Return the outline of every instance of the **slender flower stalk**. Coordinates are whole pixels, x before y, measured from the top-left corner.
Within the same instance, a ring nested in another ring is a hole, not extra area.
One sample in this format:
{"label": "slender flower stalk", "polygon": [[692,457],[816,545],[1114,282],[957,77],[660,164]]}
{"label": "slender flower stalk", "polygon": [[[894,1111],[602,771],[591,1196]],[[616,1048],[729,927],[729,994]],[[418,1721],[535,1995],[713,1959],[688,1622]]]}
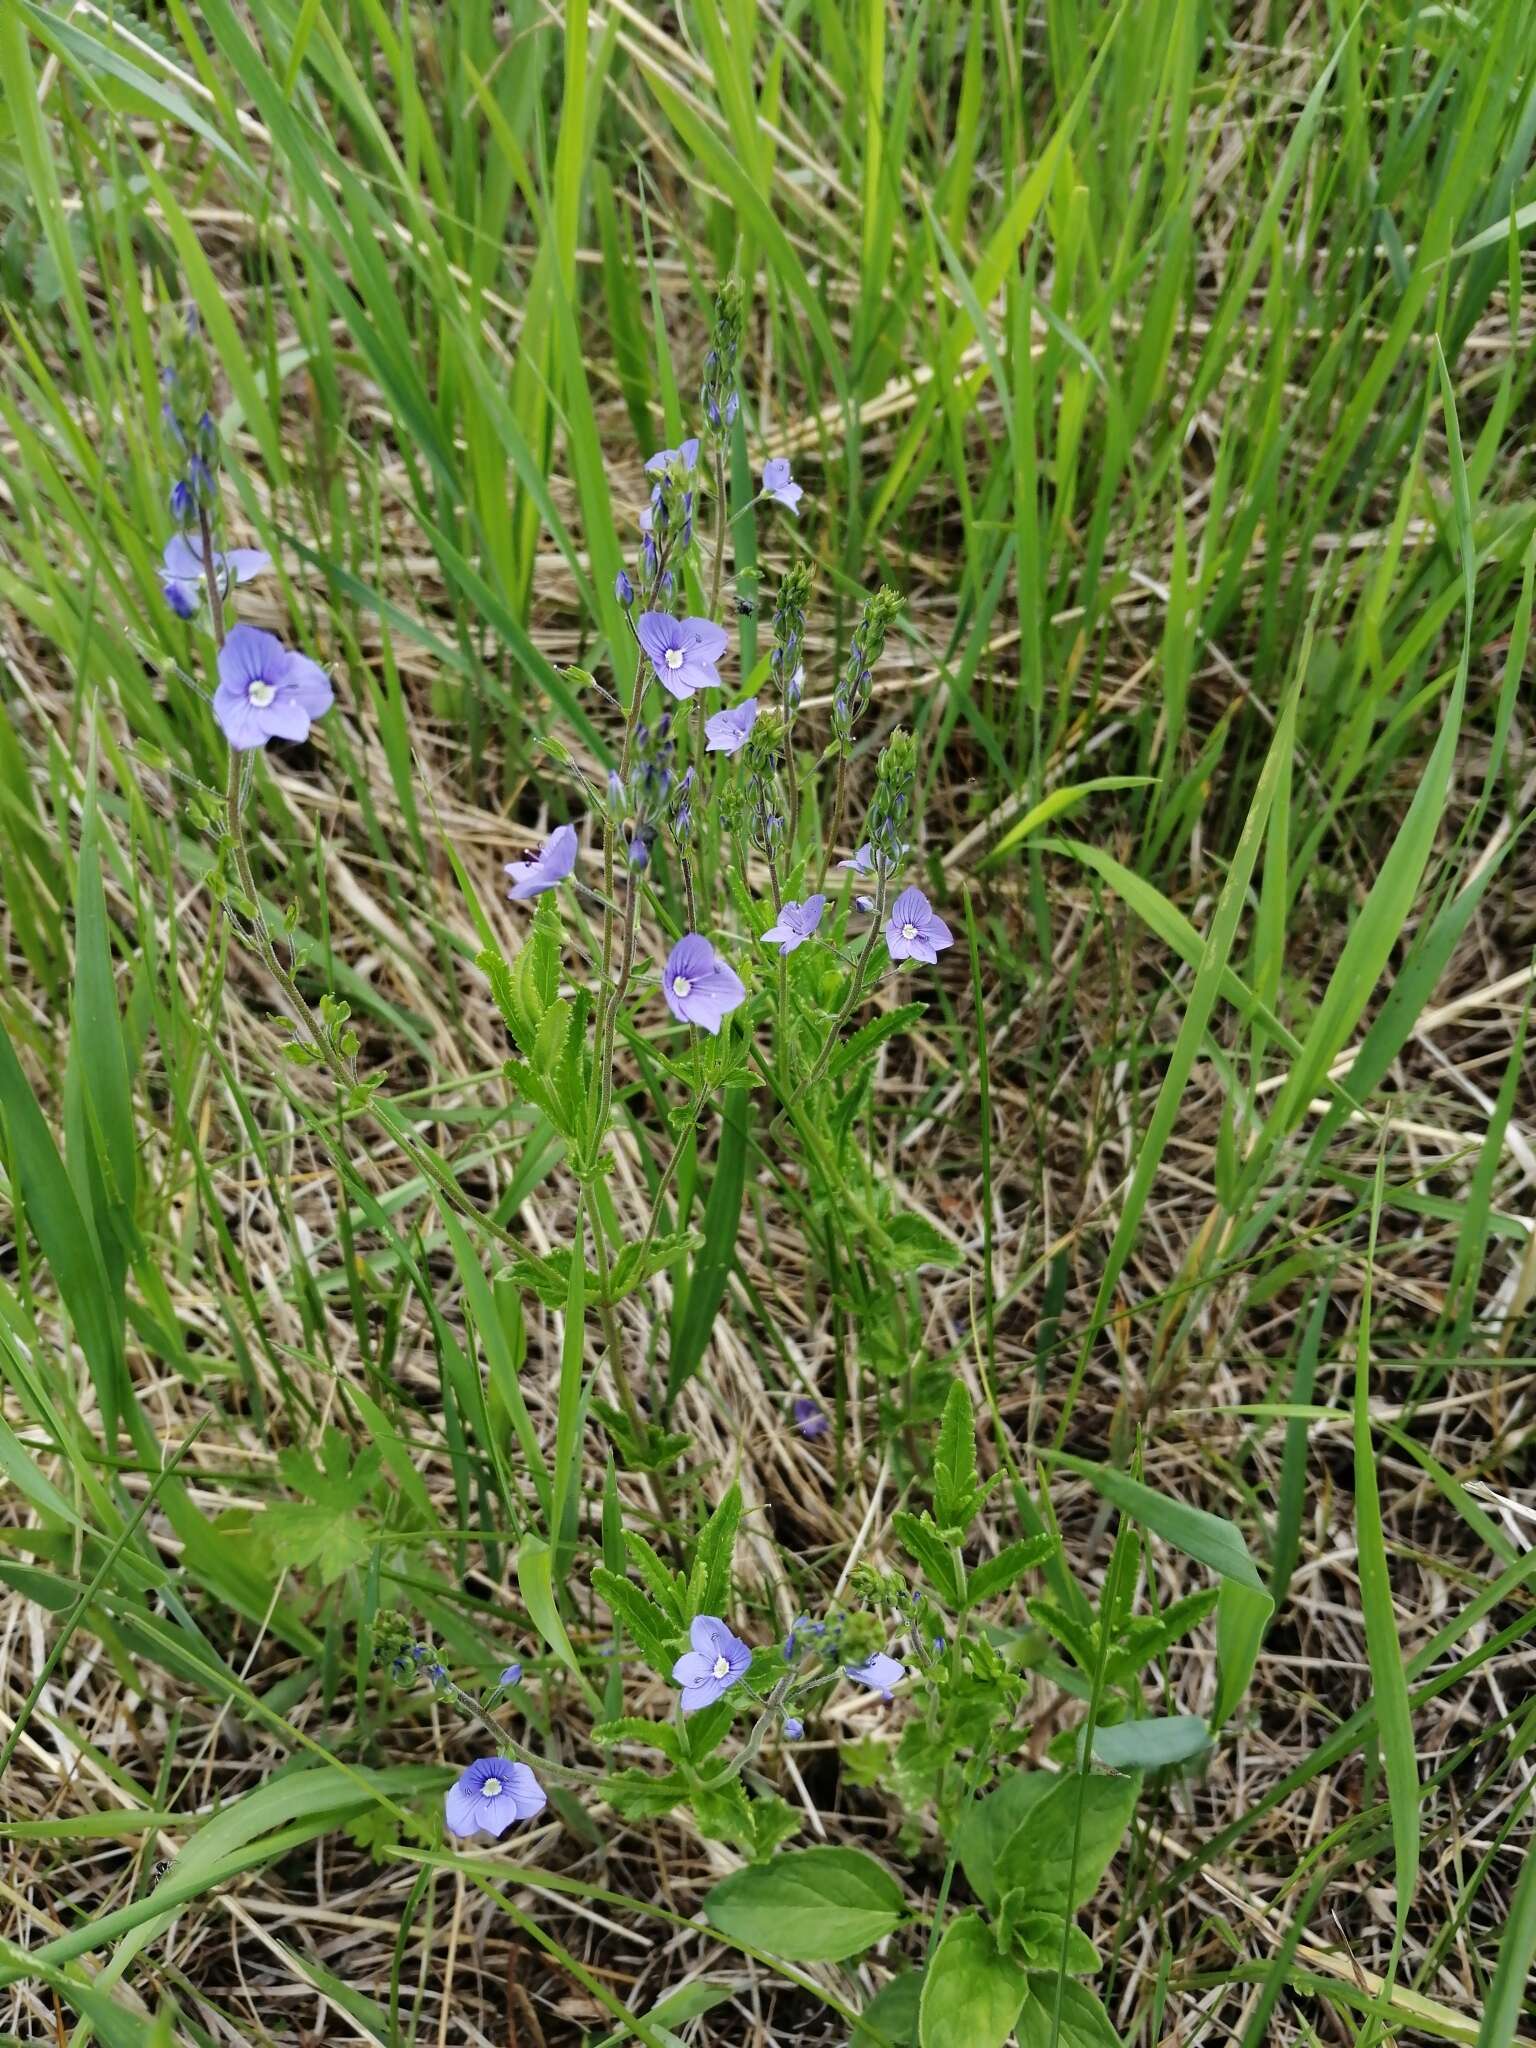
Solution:
{"label": "slender flower stalk", "polygon": [[800,1088],[800,1094],[808,1093],[820,1078],[829,1062],[843,1028],[862,996],[869,962],[882,935],[889,878],[882,871],[877,878],[876,912],[854,970],[846,998],[828,1032],[815,1062]]}

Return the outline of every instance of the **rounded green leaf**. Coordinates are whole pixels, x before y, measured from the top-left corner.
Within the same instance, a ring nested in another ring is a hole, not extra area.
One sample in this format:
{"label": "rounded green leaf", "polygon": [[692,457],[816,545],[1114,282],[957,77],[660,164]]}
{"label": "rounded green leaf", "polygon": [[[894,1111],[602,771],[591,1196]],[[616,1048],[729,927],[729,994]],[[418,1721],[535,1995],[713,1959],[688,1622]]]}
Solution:
{"label": "rounded green leaf", "polygon": [[788,1853],[730,1876],[711,1890],[704,1903],[707,1917],[720,1932],[749,1945],[796,1961],[838,1961],[855,1955],[893,1931],[903,1919],[902,1893],[894,1878],[872,1858],[859,1851],[827,1847]]}
{"label": "rounded green leaf", "polygon": [[979,1915],[972,1913],[956,1919],[947,1929],[926,1972],[920,2006],[919,2048],[1001,2048],[1011,2034],[1028,1992],[1028,1979],[1018,1965],[999,1952],[994,1937]]}
{"label": "rounded green leaf", "polygon": [[1205,1721],[1197,1716],[1169,1716],[1120,1723],[1095,1730],[1093,1749],[1097,1760],[1113,1768],[1124,1770],[1149,1770],[1188,1761],[1210,1747],[1211,1737]]}

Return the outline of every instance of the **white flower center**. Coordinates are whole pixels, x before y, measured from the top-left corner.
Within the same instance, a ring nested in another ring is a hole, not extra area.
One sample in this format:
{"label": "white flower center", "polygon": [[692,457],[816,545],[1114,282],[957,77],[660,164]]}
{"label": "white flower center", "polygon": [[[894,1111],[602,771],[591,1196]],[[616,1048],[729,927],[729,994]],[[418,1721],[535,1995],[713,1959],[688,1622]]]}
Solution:
{"label": "white flower center", "polygon": [[664,654],[665,665],[671,671],[678,671],[684,664],[684,655],[681,649],[674,648],[667,648]]}
{"label": "white flower center", "polygon": [[503,1792],[503,1786],[499,1779],[492,1777],[485,1780],[481,1786],[482,1796],[488,1798],[495,1798]]}
{"label": "white flower center", "polygon": [[909,942],[917,936],[917,928],[912,922],[906,922],[901,929],[901,936]]}
{"label": "white flower center", "polygon": [[274,700],[276,692],[272,685],[262,680],[254,680],[248,687],[248,702],[258,708],[265,708]]}
{"label": "white flower center", "polygon": [[680,999],[685,999],[691,994],[692,984],[688,977],[680,975],[674,978],[673,992]]}
{"label": "white flower center", "polygon": [[716,1657],[712,1674],[717,1680],[729,1675],[730,1668],[728,1660],[723,1654]]}

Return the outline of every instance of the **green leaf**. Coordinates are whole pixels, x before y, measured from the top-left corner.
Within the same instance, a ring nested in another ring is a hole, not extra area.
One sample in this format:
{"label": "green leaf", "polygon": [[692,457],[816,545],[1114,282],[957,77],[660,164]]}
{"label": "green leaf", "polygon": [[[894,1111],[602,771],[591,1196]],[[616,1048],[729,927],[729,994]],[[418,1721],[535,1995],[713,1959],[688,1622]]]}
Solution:
{"label": "green leaf", "polygon": [[1420,1787],[1409,1691],[1388,1560],[1371,1421],[1372,1277],[1376,1269],[1378,1230],[1384,1190],[1384,1155],[1378,1151],[1359,1322],[1353,1412],[1355,1524],[1358,1578],[1388,1799],[1394,1855],[1395,1935],[1386,1979],[1391,1984],[1403,1945],[1420,1868]]}
{"label": "green leaf", "polygon": [[693,1614],[720,1615],[729,1605],[734,1544],[742,1510],[742,1500],[739,1487],[733,1483],[716,1508],[698,1539],[689,1585],[688,1600]]}
{"label": "green leaf", "polygon": [[631,1582],[604,1566],[597,1566],[592,1571],[592,1588],[605,1602],[614,1618],[629,1635],[651,1668],[660,1676],[668,1675],[677,1655],[678,1634],[666,1619]]}
{"label": "green leaf", "polygon": [[887,1259],[892,1270],[899,1273],[915,1271],[929,1265],[952,1268],[964,1262],[964,1250],[925,1217],[910,1211],[903,1211],[888,1219],[885,1226],[892,1250]]}
{"label": "green leaf", "polygon": [[862,2010],[850,2043],[850,2048],[917,2048],[920,2001],[924,1978],[923,1971],[907,1971],[884,1986]]}
{"label": "green leaf", "polygon": [[972,1398],[962,1380],[953,1380],[943,1413],[931,1481],[934,1514],[941,1533],[961,1535],[968,1529],[983,1494],[978,1484]]}
{"label": "green leaf", "polygon": [[550,1548],[546,1542],[530,1533],[524,1537],[517,1554],[516,1569],[519,1588],[531,1619],[548,1645],[575,1676],[590,1705],[599,1709],[596,1693],[582,1670],[560,1615],[553,1590],[553,1563]]}
{"label": "green leaf", "polygon": [[1205,1722],[1198,1716],[1172,1716],[1130,1721],[1095,1729],[1092,1753],[1098,1761],[1116,1770],[1137,1771],[1161,1768],[1187,1761],[1210,1748],[1211,1736]]}
{"label": "green leaf", "polygon": [[859,1063],[879,1045],[918,1021],[925,1013],[928,1006],[920,1002],[913,1002],[877,1016],[862,1026],[838,1047],[828,1064],[827,1079],[835,1080]]}
{"label": "green leaf", "polygon": [[1523,2012],[1532,1963],[1536,1960],[1536,1856],[1524,1854],[1505,1926],[1477,2040],[1477,2048],[1512,2048]]}
{"label": "green leaf", "polygon": [[706,1895],[703,1908],[711,1924],[729,1937],[794,1961],[840,1961],[860,1953],[895,1930],[903,1918],[902,1894],[894,1878],[871,1857],[852,1849],[822,1847],[790,1852],[726,1878]]}
{"label": "green leaf", "polygon": [[719,1148],[705,1209],[703,1246],[690,1274],[686,1299],[673,1326],[666,1396],[668,1405],[700,1366],[733,1268],[746,1178],[747,1134],[751,1108],[747,1087],[731,1087],[724,1101]]}
{"label": "green leaf", "polygon": [[[699,1231],[686,1230],[657,1236],[646,1243],[638,1241],[624,1246],[610,1269],[610,1283],[607,1298],[610,1304],[619,1302],[657,1273],[671,1266],[702,1246],[704,1239]],[[600,1293],[594,1274],[592,1290],[595,1297]]]}
{"label": "green leaf", "polygon": [[997,1858],[996,1881],[1004,1891],[1022,1887],[1036,1904],[1074,1913],[1092,1896],[1117,1850],[1129,1824],[1140,1783],[1135,1777],[1073,1774],[1063,1776],[1029,1809]]}
{"label": "green leaf", "polygon": [[597,1723],[592,1730],[592,1739],[600,1746],[607,1748],[623,1742],[638,1742],[663,1753],[671,1762],[680,1764],[683,1760],[682,1745],[675,1726],[665,1722],[652,1722],[636,1716],[622,1716],[616,1719]]}
{"label": "green leaf", "polygon": [[983,1903],[996,1910],[1005,1887],[998,1874],[1009,1845],[1030,1812],[1060,1781],[1050,1772],[1013,1770],[1004,1776],[994,1791],[969,1805],[956,1830],[955,1846],[957,1857],[974,1892]]}
{"label": "green leaf", "polygon": [[[1017,2022],[1016,2036],[1018,2048],[1121,2048],[1120,2041],[1099,1998],[1089,1988],[1068,1977],[1053,1985],[1033,1984]],[[1058,2003],[1060,2016],[1058,2029],[1055,2017]]]}
{"label": "green leaf", "polygon": [[985,1560],[970,1574],[966,1591],[966,1605],[968,1609],[979,1605],[1005,1591],[1027,1573],[1042,1566],[1058,1549],[1058,1539],[1052,1534],[1043,1534],[1011,1544],[996,1556]]}
{"label": "green leaf", "polygon": [[930,1587],[951,1611],[959,1607],[959,1590],[953,1557],[931,1516],[926,1513],[914,1515],[904,1509],[893,1513],[891,1524],[893,1532],[902,1545],[919,1565]]}
{"label": "green leaf", "polygon": [[279,1565],[299,1569],[318,1568],[323,1585],[331,1585],[348,1570],[362,1567],[371,1555],[374,1525],[348,1509],[324,1504],[275,1504],[264,1509],[256,1529]]}
{"label": "green leaf", "polygon": [[1273,1603],[1240,1531],[1228,1520],[1171,1498],[1118,1470],[1102,1466],[1059,1452],[1056,1461],[1089,1480],[1112,1505],[1188,1555],[1219,1573],[1225,1582],[1218,1608],[1218,1698],[1210,1721],[1218,1729],[1234,1709],[1246,1688]]}
{"label": "green leaf", "polygon": [[689,1797],[692,1788],[688,1779],[674,1771],[658,1776],[637,1767],[612,1774],[602,1781],[601,1796],[625,1819],[637,1820],[658,1818],[670,1812]]}
{"label": "green leaf", "polygon": [[954,1920],[946,1930],[926,1971],[920,2001],[919,2048],[1000,2048],[1009,2038],[1028,1993],[1028,1979],[1019,1965],[999,1951],[993,1935],[979,1915],[971,1912]]}
{"label": "green leaf", "polygon": [[993,863],[1034,832],[1090,795],[1102,791],[1115,791],[1155,784],[1158,778],[1132,775],[1111,775],[1053,789],[1013,824],[985,857],[984,865]]}

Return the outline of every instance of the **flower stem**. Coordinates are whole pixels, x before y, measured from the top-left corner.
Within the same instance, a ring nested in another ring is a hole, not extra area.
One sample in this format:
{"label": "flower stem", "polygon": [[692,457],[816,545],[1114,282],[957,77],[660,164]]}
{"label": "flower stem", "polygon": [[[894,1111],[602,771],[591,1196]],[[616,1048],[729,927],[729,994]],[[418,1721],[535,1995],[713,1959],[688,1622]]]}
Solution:
{"label": "flower stem", "polygon": [[882,866],[877,874],[877,901],[871,928],[855,967],[848,994],[838,1015],[831,1026],[813,1067],[802,1085],[802,1094],[808,1093],[822,1075],[843,1027],[862,995],[866,970],[884,926],[889,879]]}

